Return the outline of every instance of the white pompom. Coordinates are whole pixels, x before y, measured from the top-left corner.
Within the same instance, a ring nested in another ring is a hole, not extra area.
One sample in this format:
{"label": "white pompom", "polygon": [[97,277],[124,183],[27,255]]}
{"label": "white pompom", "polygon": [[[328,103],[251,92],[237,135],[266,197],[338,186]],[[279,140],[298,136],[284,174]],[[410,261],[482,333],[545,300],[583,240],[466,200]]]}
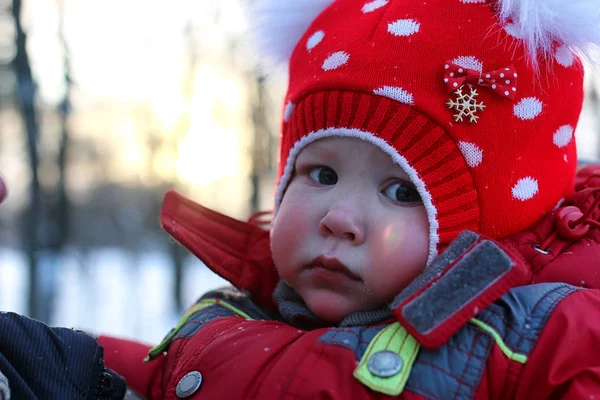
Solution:
{"label": "white pompom", "polygon": [[600,45],[600,2],[596,0],[498,0],[501,20],[510,20],[518,31],[519,37],[523,39],[532,61],[536,62],[539,55],[548,57],[554,52],[554,41],[559,42],[579,55],[591,60],[594,47]]}
{"label": "white pompom", "polygon": [[250,23],[252,36],[262,64],[280,63],[288,61],[295,47],[302,36],[320,13],[336,0],[256,0],[248,7],[248,16]]}

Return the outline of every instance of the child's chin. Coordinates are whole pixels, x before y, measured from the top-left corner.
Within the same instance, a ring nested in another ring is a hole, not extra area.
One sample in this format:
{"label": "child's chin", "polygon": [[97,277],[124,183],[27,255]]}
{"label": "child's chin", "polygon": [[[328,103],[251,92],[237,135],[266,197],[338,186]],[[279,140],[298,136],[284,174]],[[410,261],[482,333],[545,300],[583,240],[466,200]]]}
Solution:
{"label": "child's chin", "polygon": [[331,296],[315,296],[307,300],[306,303],[315,316],[324,321],[331,324],[338,324],[348,315],[354,311],[349,303],[344,299],[331,298]]}

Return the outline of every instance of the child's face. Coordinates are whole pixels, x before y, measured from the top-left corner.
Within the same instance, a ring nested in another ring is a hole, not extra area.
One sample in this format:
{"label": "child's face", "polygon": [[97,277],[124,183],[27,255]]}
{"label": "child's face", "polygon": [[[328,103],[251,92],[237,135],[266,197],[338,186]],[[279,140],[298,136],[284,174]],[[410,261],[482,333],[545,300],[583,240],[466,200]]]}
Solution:
{"label": "child's face", "polygon": [[284,195],[271,232],[271,244],[274,262],[281,277],[299,293],[314,314],[325,321],[336,323],[352,312],[376,309],[387,304],[417,275],[424,269],[428,257],[429,241],[429,229],[426,211],[416,190],[403,170],[385,153],[375,146],[359,139],[334,137],[319,140],[309,145],[300,152],[295,163],[295,173]]}

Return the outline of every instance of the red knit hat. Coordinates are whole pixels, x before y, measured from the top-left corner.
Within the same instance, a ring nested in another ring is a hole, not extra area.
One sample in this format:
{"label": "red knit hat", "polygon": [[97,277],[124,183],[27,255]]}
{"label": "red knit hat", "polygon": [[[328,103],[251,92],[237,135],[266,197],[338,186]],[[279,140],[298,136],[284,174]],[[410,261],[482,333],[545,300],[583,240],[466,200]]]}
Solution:
{"label": "red knit hat", "polygon": [[522,230],[553,209],[560,200],[571,193],[577,160],[573,134],[580,114],[583,98],[583,65],[574,52],[600,36],[598,7],[589,1],[573,1],[569,10],[557,8],[557,3],[567,8],[567,2],[555,0],[488,1],[482,0],[311,0],[270,0],[262,15],[278,22],[281,28],[271,32],[270,40],[291,35],[287,30],[292,24],[281,15],[305,5],[311,9],[303,14],[312,22],[295,45],[290,61],[289,81],[282,126],[279,185],[276,200],[278,206],[291,177],[296,156],[308,144],[323,137],[340,136],[360,138],[378,146],[404,169],[418,189],[428,213],[430,228],[430,260],[462,231],[469,228],[497,239]]}

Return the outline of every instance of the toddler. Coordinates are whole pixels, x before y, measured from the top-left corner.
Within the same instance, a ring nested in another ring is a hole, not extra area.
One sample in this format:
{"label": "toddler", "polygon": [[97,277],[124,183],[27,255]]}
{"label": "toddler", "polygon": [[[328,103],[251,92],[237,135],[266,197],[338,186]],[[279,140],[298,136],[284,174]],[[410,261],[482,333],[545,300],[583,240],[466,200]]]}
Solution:
{"label": "toddler", "polygon": [[600,319],[594,317],[600,306],[599,230],[600,168],[588,167],[575,176],[577,161],[574,134],[583,101],[583,65],[575,52],[600,39],[600,7],[593,1],[379,0],[278,0],[262,4],[259,22],[275,21],[264,38],[274,49],[291,52],[288,89],[282,123],[280,172],[271,230],[263,230],[256,219],[244,223],[213,212],[174,193],[166,194],[161,223],[170,234],[236,287],[207,293],[184,315],[178,325],[155,348],[103,336],[107,365],[127,378],[128,385],[146,398],[309,399],[321,398],[488,399],[600,398]]}

